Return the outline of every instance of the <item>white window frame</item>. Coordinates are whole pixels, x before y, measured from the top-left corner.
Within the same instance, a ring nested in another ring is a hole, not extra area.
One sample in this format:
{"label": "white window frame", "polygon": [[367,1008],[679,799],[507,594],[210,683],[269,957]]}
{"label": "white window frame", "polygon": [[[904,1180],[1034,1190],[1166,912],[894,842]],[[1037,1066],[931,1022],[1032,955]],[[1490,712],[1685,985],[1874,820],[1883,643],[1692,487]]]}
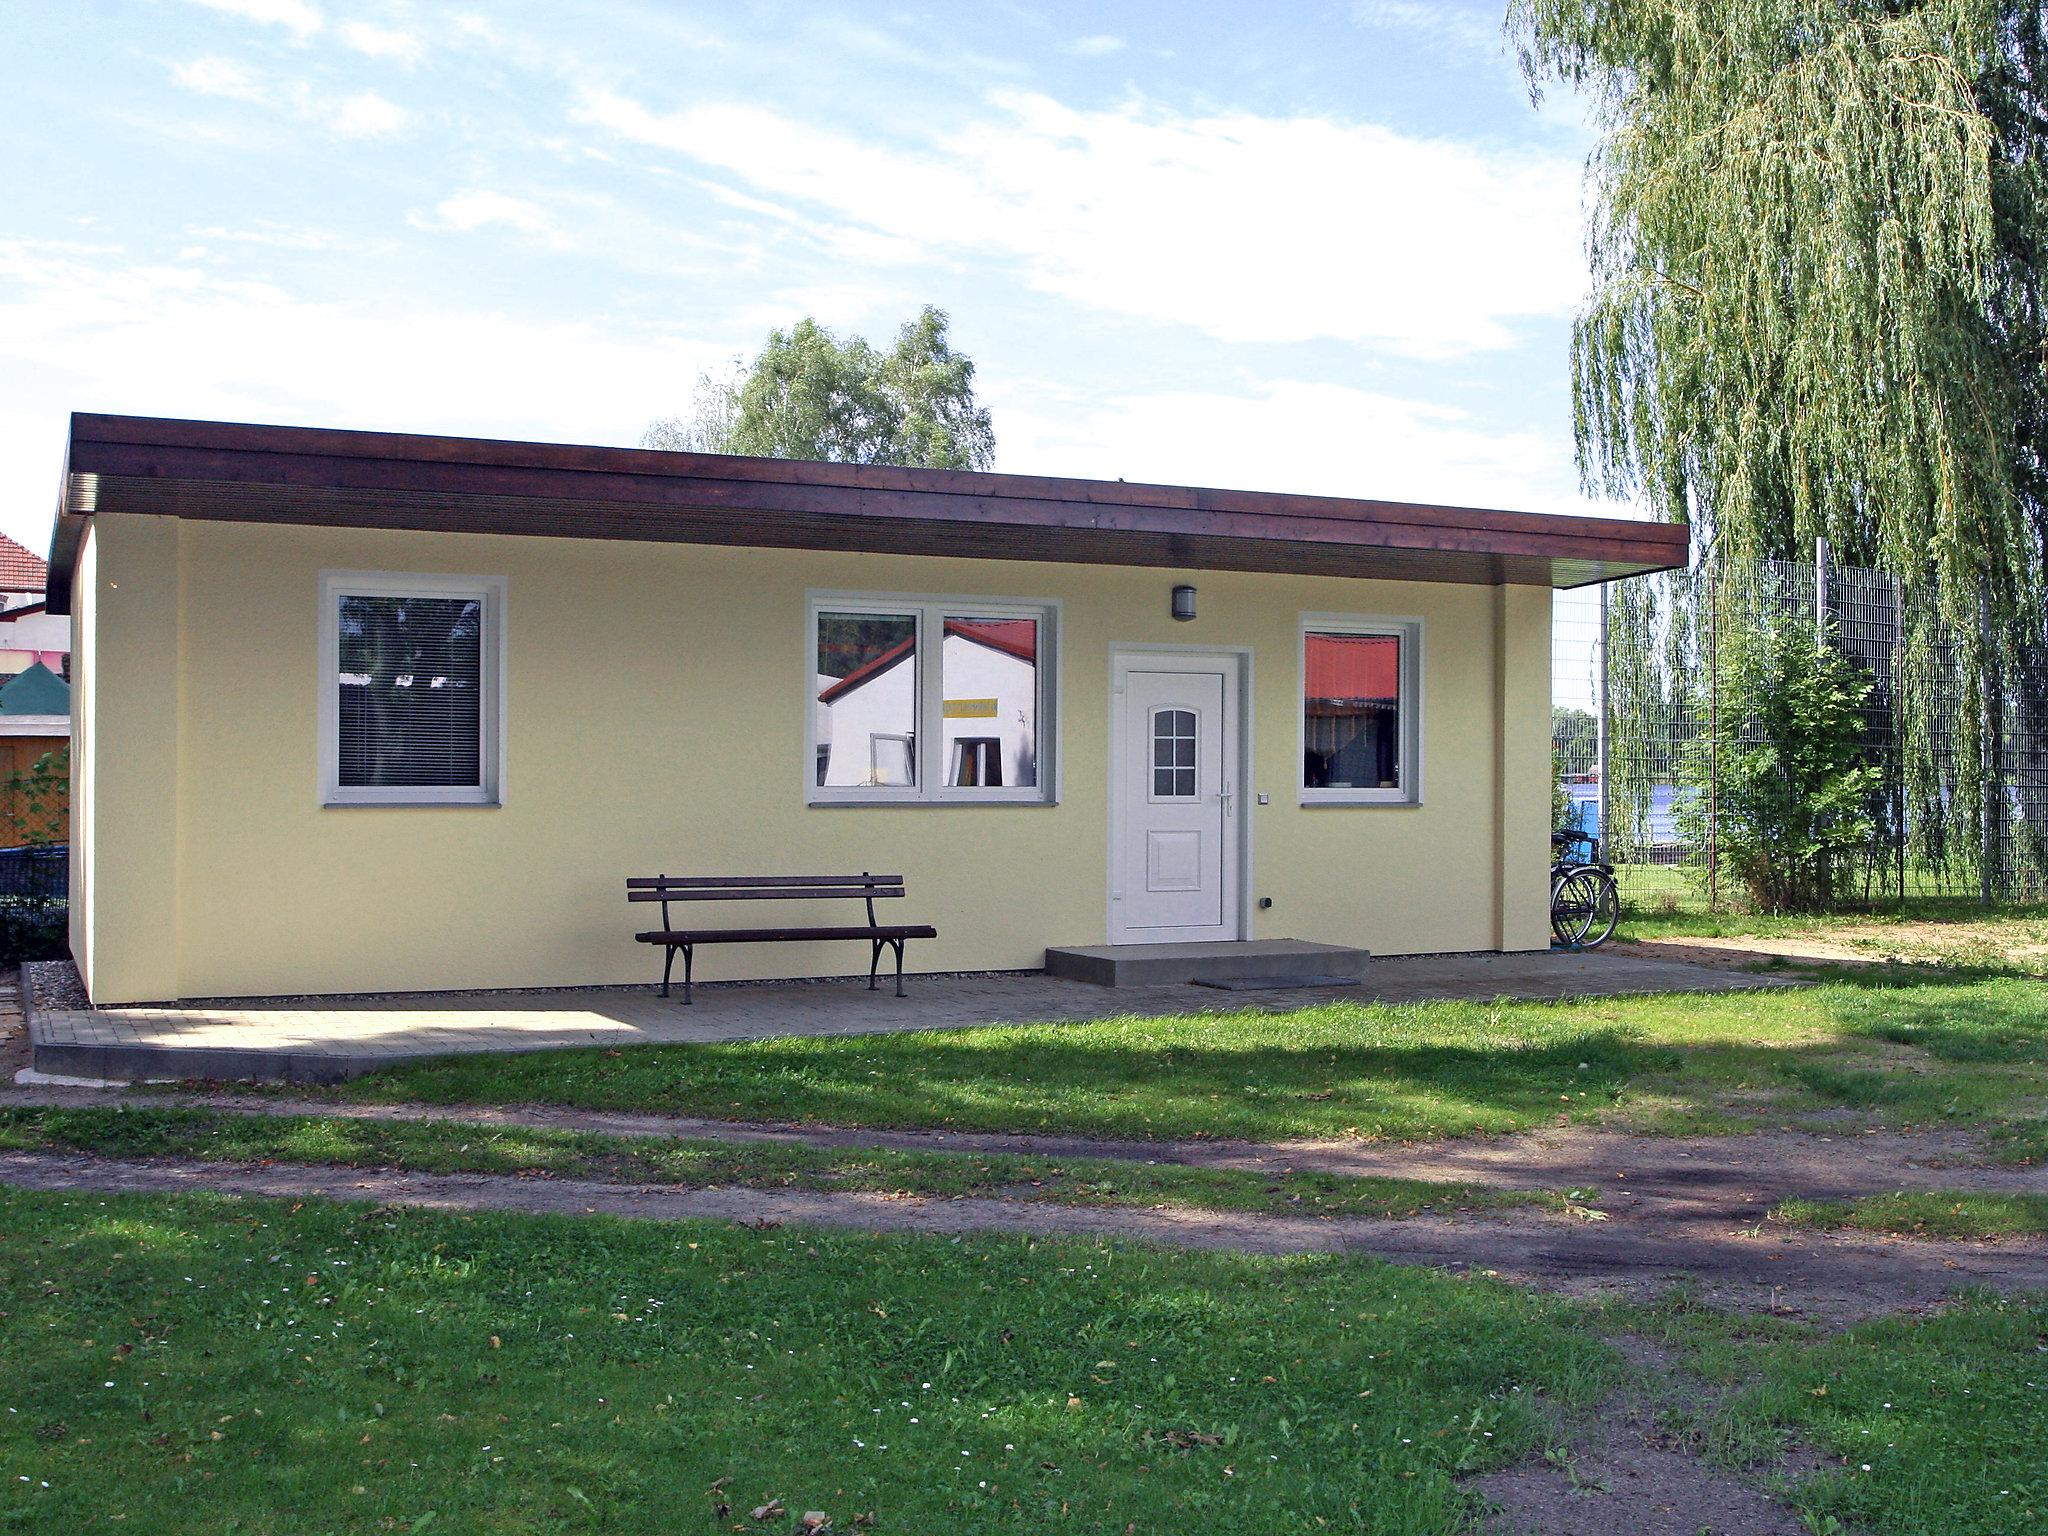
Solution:
{"label": "white window frame", "polygon": [[[320,804],[324,807],[381,806],[499,806],[503,804],[505,745],[505,611],[506,577],[324,570],[319,577],[318,750]],[[339,615],[343,596],[448,598],[481,602],[480,784],[476,786],[343,786],[339,781]]]}
{"label": "white window frame", "polygon": [[[1418,617],[1394,617],[1303,612],[1298,627],[1294,707],[1297,741],[1293,766],[1300,806],[1419,806],[1423,801],[1425,735],[1423,730],[1424,622]],[[1310,634],[1395,637],[1401,641],[1398,761],[1402,783],[1397,789],[1309,787],[1305,781],[1307,733],[1307,644]]]}
{"label": "white window frame", "polygon": [[[813,806],[851,805],[1006,804],[1047,805],[1059,803],[1059,729],[1061,603],[1056,599],[807,590],[804,632],[804,802]],[[916,784],[909,786],[821,786],[816,783],[818,757],[816,687],[819,617],[824,612],[911,616],[916,623],[917,707],[913,728],[916,735]],[[943,674],[943,619],[1032,619],[1038,624],[1036,723],[1037,784],[1027,787],[944,787]]]}

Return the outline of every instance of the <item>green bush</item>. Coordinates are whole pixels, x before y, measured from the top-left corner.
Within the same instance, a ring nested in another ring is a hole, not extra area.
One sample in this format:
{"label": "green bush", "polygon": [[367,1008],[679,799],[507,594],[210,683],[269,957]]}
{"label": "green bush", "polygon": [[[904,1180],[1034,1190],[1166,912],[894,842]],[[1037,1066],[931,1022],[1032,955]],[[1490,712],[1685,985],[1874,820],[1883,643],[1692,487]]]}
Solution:
{"label": "green bush", "polygon": [[[1846,855],[1867,847],[1877,831],[1871,803],[1881,787],[1881,769],[1869,763],[1862,710],[1872,688],[1859,667],[1797,626],[1754,625],[1737,628],[1721,644],[1718,725],[1694,742],[1681,761],[1677,819],[1683,836],[1698,847],[1717,843],[1720,870],[1744,890],[1754,908],[1771,913],[1827,911],[1845,894],[1852,866]],[[1708,783],[1717,784],[1713,816],[1709,816]]]}

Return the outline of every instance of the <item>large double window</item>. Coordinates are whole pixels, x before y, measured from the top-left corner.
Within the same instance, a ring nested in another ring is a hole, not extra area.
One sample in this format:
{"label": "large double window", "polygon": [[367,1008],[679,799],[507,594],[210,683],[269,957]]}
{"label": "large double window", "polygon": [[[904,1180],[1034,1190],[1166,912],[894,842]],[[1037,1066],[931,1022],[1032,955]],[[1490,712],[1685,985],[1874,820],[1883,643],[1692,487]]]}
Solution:
{"label": "large double window", "polygon": [[808,645],[810,668],[805,773],[811,803],[893,803],[939,801],[1045,801],[1053,798],[1054,687],[1057,609],[1055,604],[814,593],[809,604]]}
{"label": "large double window", "polygon": [[1301,800],[1303,804],[1414,804],[1420,802],[1420,729],[1421,623],[1312,615],[1303,620],[1301,674]]}
{"label": "large double window", "polygon": [[498,804],[501,794],[502,651],[504,580],[496,578],[326,573],[321,582],[320,772],[324,804]]}

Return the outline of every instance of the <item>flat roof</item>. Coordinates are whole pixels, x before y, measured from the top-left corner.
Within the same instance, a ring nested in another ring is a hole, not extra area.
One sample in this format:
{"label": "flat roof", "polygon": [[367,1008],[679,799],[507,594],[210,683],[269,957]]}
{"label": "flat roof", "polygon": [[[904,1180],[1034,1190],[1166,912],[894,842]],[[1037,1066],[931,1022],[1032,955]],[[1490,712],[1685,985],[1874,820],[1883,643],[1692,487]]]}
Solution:
{"label": "flat roof", "polygon": [[100,511],[213,520],[858,551],[927,555],[1567,588],[1685,565],[1689,532],[1683,525],[1308,495],[589,446],[77,413],[72,415],[60,506],[50,552],[49,611],[68,614],[76,553],[90,517]]}

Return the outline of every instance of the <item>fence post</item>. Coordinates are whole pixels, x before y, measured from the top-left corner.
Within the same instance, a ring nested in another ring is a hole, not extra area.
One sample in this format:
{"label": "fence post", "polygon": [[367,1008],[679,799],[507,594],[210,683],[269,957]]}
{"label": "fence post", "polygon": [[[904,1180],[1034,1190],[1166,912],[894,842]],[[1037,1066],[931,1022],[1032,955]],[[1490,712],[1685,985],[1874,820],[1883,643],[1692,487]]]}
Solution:
{"label": "fence post", "polygon": [[1900,577],[1892,576],[1893,624],[1892,647],[1889,660],[1889,693],[1891,774],[1896,807],[1896,824],[1894,829],[1899,900],[1903,905],[1907,892],[1907,858],[1910,815],[1905,773],[1904,733],[1900,725],[1903,709],[1903,661],[1906,651],[1905,583]]}
{"label": "fence post", "polygon": [[1828,648],[1829,642],[1830,593],[1829,586],[1830,544],[1826,537],[1817,537],[1815,541],[1815,615],[1817,648],[1824,650]]}
{"label": "fence post", "polygon": [[1718,882],[1718,702],[1719,686],[1718,651],[1718,577],[1714,565],[1710,562],[1704,569],[1708,585],[1709,604],[1708,619],[1708,684],[1709,726],[1707,796],[1707,856],[1710,913],[1719,911]]}
{"label": "fence post", "polygon": [[1599,630],[1597,654],[1596,766],[1597,780],[1596,814],[1600,849],[1610,863],[1615,857],[1610,816],[1611,805],[1609,764],[1610,748],[1609,643],[1609,586],[1603,582],[1599,589]]}

